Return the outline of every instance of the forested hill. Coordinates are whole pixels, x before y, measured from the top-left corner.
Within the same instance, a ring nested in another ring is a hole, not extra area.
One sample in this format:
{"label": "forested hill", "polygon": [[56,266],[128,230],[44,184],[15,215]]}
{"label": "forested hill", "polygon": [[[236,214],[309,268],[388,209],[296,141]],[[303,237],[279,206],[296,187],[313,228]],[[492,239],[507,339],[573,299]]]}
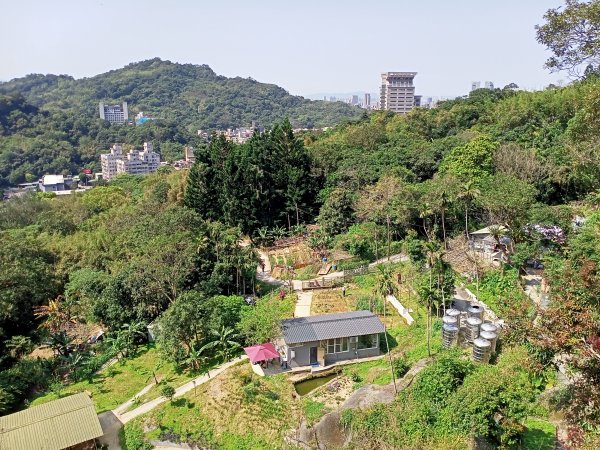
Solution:
{"label": "forested hill", "polygon": [[[280,87],[248,79],[219,77],[207,65],[178,64],[158,59],[151,59],[92,77],[77,80],[67,75],[31,75],[0,84],[0,187],[37,179],[45,173],[77,173],[84,167],[99,170],[99,155],[115,142],[139,146],[145,141],[153,141],[155,147],[167,161],[182,158],[184,145],[200,146],[196,130],[248,126],[253,122],[267,127],[287,117],[294,127],[329,126],[361,115],[361,110],[339,102],[312,101],[290,94]],[[98,105],[99,101],[110,102],[128,101],[130,119],[142,110],[148,116],[159,119],[140,126],[112,126],[98,117]]]}
{"label": "forested hill", "polygon": [[208,65],[179,64],[155,59],[130,64],[125,67],[92,77],[76,80],[70,76],[44,75],[34,74],[0,84],[0,94],[21,94],[30,104],[47,109],[64,109],[96,117],[98,101],[113,102],[128,101],[131,116],[140,111],[157,118],[176,120],[191,126],[192,130],[243,126],[249,126],[252,120],[267,127],[288,116],[294,126],[330,126],[347,117],[358,117],[360,110],[339,102],[333,103],[307,100],[302,97],[291,95],[281,87],[271,84],[261,83],[249,78],[218,76]]}

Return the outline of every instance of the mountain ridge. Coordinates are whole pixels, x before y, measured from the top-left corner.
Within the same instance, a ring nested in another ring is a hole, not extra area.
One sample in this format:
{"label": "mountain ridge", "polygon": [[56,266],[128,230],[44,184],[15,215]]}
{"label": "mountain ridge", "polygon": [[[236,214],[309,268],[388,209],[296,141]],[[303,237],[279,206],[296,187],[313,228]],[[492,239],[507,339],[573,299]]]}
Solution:
{"label": "mountain ridge", "polygon": [[89,77],[76,78],[65,74],[31,74],[5,82],[0,82],[0,95],[21,95],[31,104],[46,110],[72,108],[81,113],[94,115],[99,101],[112,102],[127,101],[132,115],[140,111],[165,119],[174,119],[176,115],[187,125],[195,124],[198,128],[214,129],[249,125],[253,120],[267,127],[287,116],[295,126],[305,127],[333,125],[344,118],[356,118],[362,113],[357,109],[346,105],[310,100],[300,96],[294,96],[278,85],[260,82],[250,78],[235,77],[231,78],[216,74],[208,65],[184,64],[155,58],[131,63],[123,67]]}

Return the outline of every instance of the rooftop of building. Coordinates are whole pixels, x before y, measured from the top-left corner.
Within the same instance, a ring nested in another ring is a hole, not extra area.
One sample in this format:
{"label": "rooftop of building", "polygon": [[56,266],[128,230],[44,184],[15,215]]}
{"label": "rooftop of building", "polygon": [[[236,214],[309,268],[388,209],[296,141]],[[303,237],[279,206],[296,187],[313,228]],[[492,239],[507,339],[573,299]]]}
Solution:
{"label": "rooftop of building", "polygon": [[385,331],[385,327],[377,316],[371,312],[365,310],[349,312],[328,314],[290,319],[282,321],[281,325],[284,340],[288,345],[314,341],[346,337],[381,333]]}
{"label": "rooftop of building", "polygon": [[93,402],[86,393],[79,393],[24,410],[7,416],[0,417],[0,441],[2,450],[38,449],[51,450],[58,450],[66,448],[101,437],[103,433]]}
{"label": "rooftop of building", "polygon": [[42,179],[42,184],[45,185],[49,185],[64,184],[64,176],[62,175],[44,175]]}

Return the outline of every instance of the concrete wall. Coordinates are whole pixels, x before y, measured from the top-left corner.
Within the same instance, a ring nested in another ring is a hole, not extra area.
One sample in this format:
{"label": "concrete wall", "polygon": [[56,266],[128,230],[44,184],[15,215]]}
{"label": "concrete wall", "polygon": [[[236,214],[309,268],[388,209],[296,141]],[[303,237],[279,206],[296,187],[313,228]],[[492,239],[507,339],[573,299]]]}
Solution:
{"label": "concrete wall", "polygon": [[330,354],[325,354],[325,361],[326,365],[331,364],[338,361],[369,357],[377,356],[381,353],[379,348],[374,348],[372,349],[361,349],[357,350],[358,355],[353,351]]}
{"label": "concrete wall", "polygon": [[[367,349],[357,349],[358,356],[352,349],[351,351],[329,354],[325,354],[325,365],[331,364],[340,361],[368,357],[378,356],[380,353],[379,345],[375,348]],[[294,361],[300,366],[306,366],[310,365],[310,348],[315,347],[319,348],[321,342],[317,341],[305,343],[298,347],[288,347],[288,361],[292,361],[291,352],[295,351]]]}
{"label": "concrete wall", "polygon": [[310,347],[319,347],[319,341],[313,341],[315,342],[310,342],[302,344],[302,346],[296,347],[289,347],[289,352],[288,361],[291,361],[291,351],[295,352],[294,361],[300,366],[306,366],[310,365]]}

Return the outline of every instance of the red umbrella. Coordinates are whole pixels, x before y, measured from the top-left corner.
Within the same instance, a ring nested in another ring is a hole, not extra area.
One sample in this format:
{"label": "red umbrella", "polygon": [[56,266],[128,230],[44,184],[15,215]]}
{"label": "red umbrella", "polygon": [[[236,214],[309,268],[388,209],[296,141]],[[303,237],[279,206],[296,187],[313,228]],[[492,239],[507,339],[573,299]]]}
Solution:
{"label": "red umbrella", "polygon": [[279,358],[279,354],[272,343],[266,343],[264,344],[256,345],[249,347],[244,348],[244,350],[247,355],[252,363],[269,360],[275,358]]}

